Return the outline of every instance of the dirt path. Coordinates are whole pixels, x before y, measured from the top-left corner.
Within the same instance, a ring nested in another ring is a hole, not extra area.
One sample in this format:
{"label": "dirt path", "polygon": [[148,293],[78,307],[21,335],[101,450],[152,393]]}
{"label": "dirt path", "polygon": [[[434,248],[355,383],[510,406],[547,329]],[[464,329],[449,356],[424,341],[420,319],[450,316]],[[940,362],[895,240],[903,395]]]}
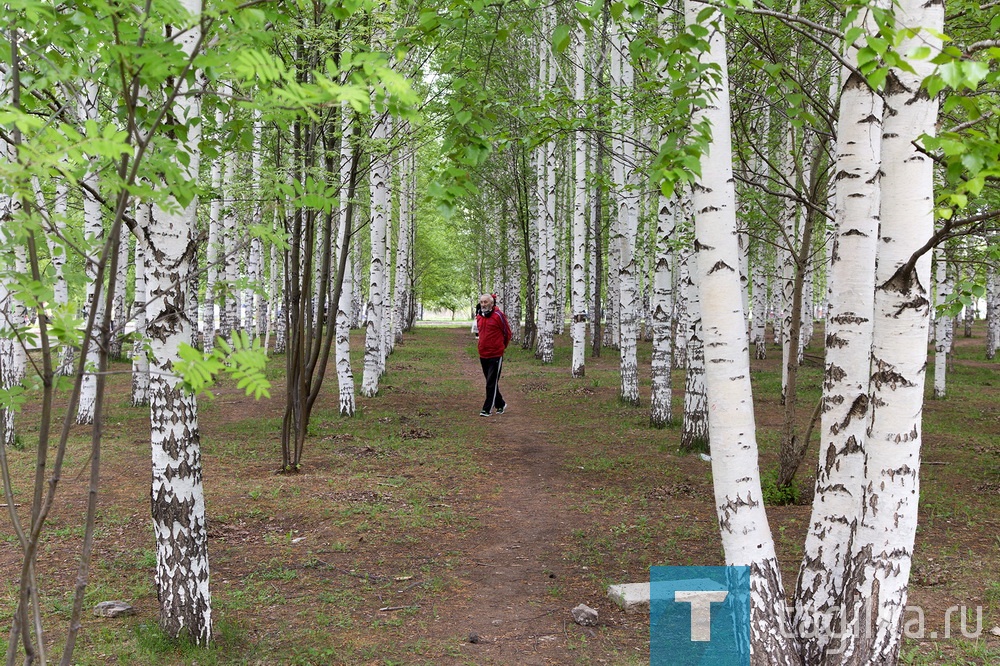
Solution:
{"label": "dirt path", "polygon": [[[509,406],[507,413],[479,419],[488,454],[482,465],[493,473],[496,485],[501,488],[488,512],[479,516],[482,536],[463,553],[467,566],[456,574],[466,583],[466,596],[439,619],[440,629],[469,637],[462,647],[463,656],[480,664],[493,663],[546,664],[565,660],[570,605],[568,600],[556,598],[565,578],[569,575],[560,553],[569,537],[576,514],[566,506],[564,493],[569,480],[563,466],[563,453],[547,440],[545,426],[515,382],[501,378],[501,389]],[[453,345],[455,364],[480,390],[484,385],[483,377],[464,355],[462,340]],[[456,330],[456,337],[466,333]]]}
{"label": "dirt path", "polygon": [[[455,419],[476,418],[484,457],[479,462],[489,473],[491,487],[484,491],[485,508],[479,516],[475,539],[464,543],[455,577],[461,582],[460,589],[441,604],[432,632],[439,636],[453,636],[460,639],[460,655],[444,663],[507,664],[622,663],[610,656],[620,652],[613,640],[617,628],[632,623],[609,605],[601,585],[594,582],[587,568],[566,558],[573,539],[573,530],[589,519],[576,507],[575,481],[566,465],[568,453],[548,436],[561,426],[523,390],[530,382],[515,376],[501,378],[501,389],[509,407],[506,414],[483,418],[475,416],[485,383],[477,363],[471,363],[466,353],[468,332],[456,329],[454,344],[450,346],[453,365],[477,389],[466,405],[454,405]],[[598,628],[575,625],[569,610],[581,602],[598,608],[602,618]]]}

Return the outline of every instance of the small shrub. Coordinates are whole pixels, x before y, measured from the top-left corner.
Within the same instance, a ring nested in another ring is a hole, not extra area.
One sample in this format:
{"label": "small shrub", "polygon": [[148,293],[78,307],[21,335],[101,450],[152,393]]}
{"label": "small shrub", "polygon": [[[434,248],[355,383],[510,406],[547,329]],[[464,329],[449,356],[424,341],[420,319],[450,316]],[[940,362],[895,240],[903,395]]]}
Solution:
{"label": "small shrub", "polygon": [[800,500],[800,494],[798,486],[793,482],[785,486],[779,486],[777,482],[777,474],[763,474],[761,480],[762,494],[765,505],[785,505],[798,504]]}

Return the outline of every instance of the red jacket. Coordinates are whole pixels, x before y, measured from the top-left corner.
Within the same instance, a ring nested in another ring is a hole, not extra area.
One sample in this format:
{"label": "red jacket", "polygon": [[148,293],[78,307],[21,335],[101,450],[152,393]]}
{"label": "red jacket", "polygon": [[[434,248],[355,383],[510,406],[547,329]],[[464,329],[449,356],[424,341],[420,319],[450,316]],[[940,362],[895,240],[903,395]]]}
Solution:
{"label": "red jacket", "polygon": [[478,350],[480,358],[494,358],[503,356],[506,347],[509,343],[512,333],[506,315],[496,307],[487,315],[477,315],[476,320],[479,334],[478,341]]}

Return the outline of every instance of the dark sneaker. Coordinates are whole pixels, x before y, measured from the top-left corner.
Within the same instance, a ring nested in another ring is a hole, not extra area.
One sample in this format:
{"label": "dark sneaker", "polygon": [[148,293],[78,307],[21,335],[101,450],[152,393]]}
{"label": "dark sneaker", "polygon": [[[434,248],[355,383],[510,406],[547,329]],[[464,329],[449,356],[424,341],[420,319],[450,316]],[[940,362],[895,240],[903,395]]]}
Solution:
{"label": "dark sneaker", "polygon": [[485,411],[481,411],[479,414],[480,417],[490,417],[491,415],[489,412]]}
{"label": "dark sneaker", "polygon": [[496,414],[500,415],[504,414],[506,410],[506,405],[503,405],[505,406],[496,409]]}

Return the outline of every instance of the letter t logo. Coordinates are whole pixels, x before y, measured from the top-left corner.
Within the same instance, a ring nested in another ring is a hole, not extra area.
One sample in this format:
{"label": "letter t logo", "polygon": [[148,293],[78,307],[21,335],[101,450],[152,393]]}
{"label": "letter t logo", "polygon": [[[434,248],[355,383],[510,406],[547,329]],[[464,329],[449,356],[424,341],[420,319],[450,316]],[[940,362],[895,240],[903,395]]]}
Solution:
{"label": "letter t logo", "polygon": [[680,603],[691,603],[691,641],[704,642],[711,642],[711,603],[724,601],[728,595],[728,591],[674,591],[674,601]]}

